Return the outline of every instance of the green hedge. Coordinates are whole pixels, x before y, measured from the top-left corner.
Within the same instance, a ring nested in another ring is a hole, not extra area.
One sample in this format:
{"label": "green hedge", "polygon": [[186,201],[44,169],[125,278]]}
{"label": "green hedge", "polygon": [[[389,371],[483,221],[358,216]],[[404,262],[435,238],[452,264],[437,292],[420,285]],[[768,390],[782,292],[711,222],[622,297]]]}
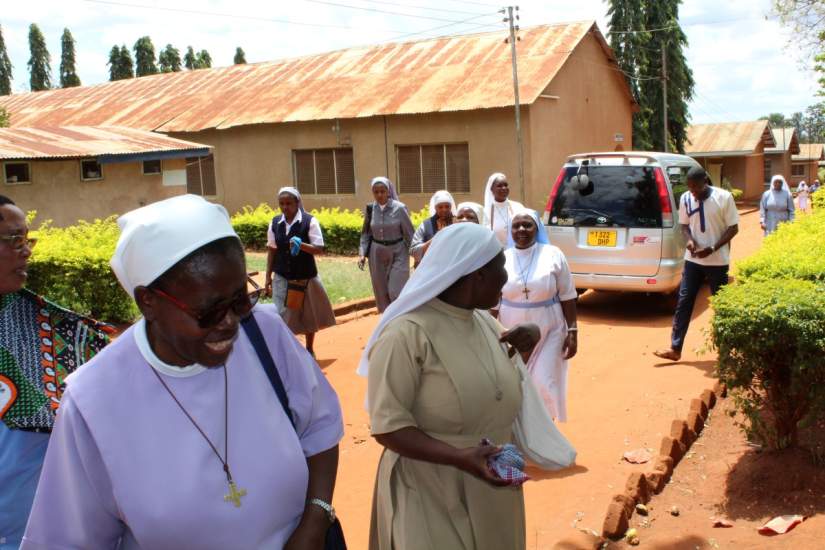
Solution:
{"label": "green hedge", "polygon": [[718,374],[731,390],[736,404],[748,421],[743,427],[750,437],[775,448],[783,448],[796,445],[798,426],[819,417],[825,409],[825,287],[809,281],[787,279],[783,280],[752,280],[724,287],[712,300],[714,315],[712,322],[712,339],[719,353]]}
{"label": "green hedge", "polygon": [[109,261],[113,254],[120,233],[114,217],[90,222],[81,221],[77,225],[66,228],[55,228],[46,223],[35,232],[39,240],[29,263],[28,288],[63,306],[83,314],[111,322],[127,322],[134,319],[138,312],[133,300],[123,291],[110,268]]}
{"label": "green hedge", "polygon": [[759,251],[737,264],[737,280],[755,280],[766,281],[791,278],[825,282],[825,204],[814,211],[812,215],[799,214],[794,222],[780,224],[777,231],[765,238],[762,246]]}
{"label": "green hedge", "polygon": [[812,194],[812,204],[814,209],[825,210],[825,188],[821,187],[816,192]]}
{"label": "green hedge", "polygon": [[[330,253],[352,255],[358,253],[361,229],[363,224],[363,210],[349,210],[337,208],[312,209],[310,213],[317,218],[322,228],[326,250]],[[272,218],[280,212],[272,208],[267,203],[262,203],[255,208],[248,206],[232,216],[232,224],[247,249],[262,250],[266,247],[266,235],[268,226]],[[411,213],[413,224],[416,228],[427,215],[427,209]]]}

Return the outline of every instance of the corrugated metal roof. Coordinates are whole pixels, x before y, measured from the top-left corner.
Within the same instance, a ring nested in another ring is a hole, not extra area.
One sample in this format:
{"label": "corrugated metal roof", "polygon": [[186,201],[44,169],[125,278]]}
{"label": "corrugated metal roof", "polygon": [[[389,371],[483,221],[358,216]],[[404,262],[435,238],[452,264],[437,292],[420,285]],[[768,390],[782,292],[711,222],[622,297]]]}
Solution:
{"label": "corrugated metal roof", "polygon": [[[504,31],[403,43],[380,44],[279,61],[149,76],[97,85],[0,97],[0,104],[10,112],[13,126],[52,125],[111,125],[172,132],[191,132],[214,128],[223,129],[241,125],[471,110],[514,105],[511,71],[510,46],[504,42]],[[527,104],[534,102],[566,62],[575,47],[591,31],[606,53],[604,62],[587,64],[582,70],[592,70],[599,65],[615,66],[613,55],[593,21],[523,28],[517,45],[521,102]]]}
{"label": "corrugated metal roof", "polygon": [[686,154],[693,156],[706,156],[740,154],[745,155],[753,153],[764,139],[765,147],[773,147],[775,143],[768,120],[756,120],[758,121],[702,124],[690,125],[687,133],[688,141],[685,145]]}
{"label": "corrugated metal roof", "polygon": [[139,153],[154,153],[210,149],[211,146],[173,138],[153,132],[128,128],[69,126],[67,127],[26,127],[0,128],[0,159],[40,159],[94,157],[104,155],[129,155]]}
{"label": "corrugated metal roof", "polygon": [[800,144],[799,147],[800,148],[799,153],[792,156],[792,161],[818,161],[825,160],[825,144]]}
{"label": "corrugated metal roof", "polygon": [[772,134],[776,144],[774,147],[766,148],[764,153],[773,154],[780,154],[790,150],[792,155],[797,154],[800,152],[798,138],[795,128],[790,127],[788,128],[772,128]]}

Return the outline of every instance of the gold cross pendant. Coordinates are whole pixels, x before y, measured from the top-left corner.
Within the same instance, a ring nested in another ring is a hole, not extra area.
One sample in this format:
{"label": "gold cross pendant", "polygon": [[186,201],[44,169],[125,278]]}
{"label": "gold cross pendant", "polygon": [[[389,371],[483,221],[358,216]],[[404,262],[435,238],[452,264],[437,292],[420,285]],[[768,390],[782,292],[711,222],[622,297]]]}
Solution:
{"label": "gold cross pendant", "polygon": [[525,286],[523,289],[522,293],[524,294],[525,298],[525,300],[529,300],[529,298],[530,290]]}
{"label": "gold cross pendant", "polygon": [[233,482],[229,482],[230,492],[224,496],[224,501],[233,503],[237,507],[241,507],[241,498],[247,495],[247,491],[243,489],[238,490],[236,484]]}

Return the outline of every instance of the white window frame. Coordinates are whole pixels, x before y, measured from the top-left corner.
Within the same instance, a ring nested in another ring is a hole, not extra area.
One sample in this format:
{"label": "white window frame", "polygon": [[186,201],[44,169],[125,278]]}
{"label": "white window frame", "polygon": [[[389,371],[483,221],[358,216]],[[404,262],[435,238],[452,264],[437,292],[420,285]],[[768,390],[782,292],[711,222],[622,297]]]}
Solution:
{"label": "white window frame", "polygon": [[[25,161],[4,161],[3,164],[3,179],[5,184],[10,186],[17,185],[28,185],[32,184],[33,176],[32,171],[32,167],[31,162]],[[29,179],[27,181],[23,181],[9,182],[7,179],[6,166],[12,164],[22,164],[27,165],[28,169],[28,175]]]}
{"label": "white window frame", "polygon": [[[87,182],[96,181],[102,181],[104,178],[103,166],[97,159],[93,158],[88,158],[84,159],[80,159],[79,162],[80,177],[81,181]],[[100,168],[100,176],[95,178],[87,178],[84,173],[83,166],[83,162],[96,162]]]}
{"label": "white window frame", "polygon": [[[149,160],[145,160],[141,161],[141,174],[144,176],[158,176],[162,175],[163,171],[163,163],[162,159],[153,159]],[[159,164],[159,170],[156,172],[146,172],[145,167],[146,162],[152,162],[156,160]]]}

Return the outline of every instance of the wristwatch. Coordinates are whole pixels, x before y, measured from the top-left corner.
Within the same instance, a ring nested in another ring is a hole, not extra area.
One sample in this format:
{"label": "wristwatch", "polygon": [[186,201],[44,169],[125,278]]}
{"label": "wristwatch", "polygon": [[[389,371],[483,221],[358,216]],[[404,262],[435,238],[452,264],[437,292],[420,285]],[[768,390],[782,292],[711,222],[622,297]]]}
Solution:
{"label": "wristwatch", "polygon": [[330,504],[320,499],[316,498],[313,498],[308,501],[309,504],[315,505],[323,509],[326,513],[330,522],[330,523],[334,523],[336,519],[336,513],[334,507]]}

